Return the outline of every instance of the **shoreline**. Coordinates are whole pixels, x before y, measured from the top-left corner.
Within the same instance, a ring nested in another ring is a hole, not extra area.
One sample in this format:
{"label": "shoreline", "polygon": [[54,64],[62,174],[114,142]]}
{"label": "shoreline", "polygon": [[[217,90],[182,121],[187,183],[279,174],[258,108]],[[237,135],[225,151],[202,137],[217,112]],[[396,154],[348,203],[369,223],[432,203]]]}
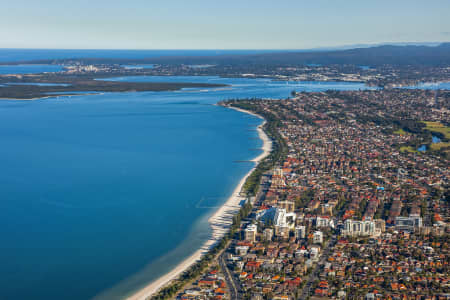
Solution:
{"label": "shoreline", "polygon": [[0,101],[33,101],[37,100],[50,98],[54,96],[45,96],[43,97],[27,98],[0,98]]}
{"label": "shoreline", "polygon": [[263,152],[252,160],[256,165],[241,179],[229,198],[227,200],[208,220],[212,233],[210,238],[195,252],[190,256],[184,260],[169,272],[163,275],[138,291],[124,299],[129,300],[144,300],[150,297],[172,281],[176,279],[186,270],[203,256],[215,244],[220,241],[223,236],[227,233],[232,224],[233,215],[236,215],[241,207],[240,202],[246,198],[239,195],[244,185],[246,180],[255,169],[258,163],[270,154],[272,150],[272,142],[262,128],[266,124],[266,120],[261,116],[249,111],[232,107],[226,107],[255,116],[263,120],[263,123],[257,126],[258,137],[263,141],[262,148]]}
{"label": "shoreline", "polygon": [[49,95],[40,97],[28,98],[0,98],[0,101],[31,101],[47,99],[52,98],[66,97],[81,96],[100,95],[104,94],[104,92],[94,92],[96,93],[92,93],[70,94],[63,94]]}

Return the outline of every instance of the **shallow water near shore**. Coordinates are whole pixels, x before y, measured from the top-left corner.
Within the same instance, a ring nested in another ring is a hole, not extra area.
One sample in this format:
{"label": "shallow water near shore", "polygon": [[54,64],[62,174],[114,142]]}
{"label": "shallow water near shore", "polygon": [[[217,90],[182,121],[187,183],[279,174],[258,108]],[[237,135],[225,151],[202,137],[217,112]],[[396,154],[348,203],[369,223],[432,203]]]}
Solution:
{"label": "shallow water near shore", "polygon": [[182,78],[178,77],[143,77],[117,79],[176,82],[209,82],[231,84],[230,88],[194,89],[173,92],[111,93],[52,98],[34,101],[0,101],[0,162],[3,171],[0,175],[0,233],[3,238],[0,251],[0,262],[3,274],[0,278],[0,299],[89,299],[97,295],[113,299],[119,299],[165,273],[195,251],[208,238],[209,229],[205,220],[226,200],[242,177],[253,167],[254,163],[235,163],[256,157],[262,144],[254,128],[262,122],[259,118],[211,104],[226,98],[260,97],[279,98],[288,97],[291,90],[363,89],[363,84],[327,83],[289,83],[258,79],[227,79],[215,77]]}

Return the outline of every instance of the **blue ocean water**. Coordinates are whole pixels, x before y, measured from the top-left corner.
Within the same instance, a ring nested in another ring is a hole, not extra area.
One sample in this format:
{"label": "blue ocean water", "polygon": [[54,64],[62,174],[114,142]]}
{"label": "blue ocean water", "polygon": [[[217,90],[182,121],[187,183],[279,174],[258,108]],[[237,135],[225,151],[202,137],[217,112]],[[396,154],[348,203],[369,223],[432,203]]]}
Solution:
{"label": "blue ocean water", "polygon": [[253,165],[234,161],[251,159],[261,152],[252,150],[261,146],[255,131],[247,130],[261,123],[260,119],[246,114],[212,105],[221,99],[249,97],[284,98],[293,90],[362,89],[365,85],[356,83],[278,82],[262,79],[230,79],[215,77],[142,77],[138,78],[120,78],[115,80],[182,82],[209,82],[231,84],[225,88],[189,89],[172,92],[118,93],[53,98],[35,101],[0,101],[0,164],[2,168],[0,175],[0,264],[2,268],[0,279],[0,299],[74,299],[119,299],[163,274],[192,253],[208,238],[209,230],[207,219],[230,195],[235,186]]}
{"label": "blue ocean water", "polygon": [[[56,72],[60,71],[64,68],[63,67],[58,65],[0,65],[0,75],[9,74],[32,74],[46,72]],[[0,52],[1,54],[1,49]]]}
{"label": "blue ocean water", "polygon": [[[193,103],[180,99],[175,103],[167,103],[142,94],[109,94],[101,96],[86,96],[31,102],[0,102],[0,134],[3,146],[0,152],[0,163],[4,172],[0,177],[0,234],[2,238],[0,257],[2,272],[0,280],[0,294],[2,299],[88,299],[138,271],[148,263],[175,248],[185,237],[199,218],[211,210],[196,205],[205,197],[210,206],[216,206],[227,197],[239,178],[249,170],[251,164],[237,164],[232,161],[251,159],[256,153],[250,149],[260,146],[261,141],[250,139],[256,133],[245,130],[260,123],[258,119],[216,106]],[[199,241],[207,238],[208,230],[207,225],[187,243],[185,251],[194,251]]]}
{"label": "blue ocean water", "polygon": [[214,56],[221,55],[244,54],[252,54],[273,52],[282,51],[280,50],[205,50],[122,50],[88,49],[90,50],[71,49],[4,49],[0,49],[0,62],[26,61],[35,60],[60,59],[81,58],[127,58],[139,59],[152,57],[171,56]]}

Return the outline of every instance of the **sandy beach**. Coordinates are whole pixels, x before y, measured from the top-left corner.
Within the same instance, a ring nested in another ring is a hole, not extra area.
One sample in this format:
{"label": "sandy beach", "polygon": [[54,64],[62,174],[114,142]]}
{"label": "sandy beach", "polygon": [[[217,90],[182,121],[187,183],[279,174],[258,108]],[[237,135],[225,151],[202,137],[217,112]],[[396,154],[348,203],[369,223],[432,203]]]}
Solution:
{"label": "sandy beach", "polygon": [[[130,297],[126,298],[128,300],[144,300],[148,298],[170,282],[175,279],[193,264],[201,258],[203,254],[204,254],[227,233],[232,223],[232,218],[239,210],[241,201],[246,198],[239,195],[248,176],[253,172],[254,168],[252,168],[240,181],[234,190],[232,194],[222,206],[213,214],[208,221],[212,229],[212,234],[209,240],[204,243],[200,249],[176,266],[173,270],[154,281]],[[258,134],[263,142],[262,153],[252,160],[253,162],[258,163],[268,155],[272,149],[272,142],[270,139],[262,129],[266,121],[257,127]],[[262,119],[262,117],[249,111],[236,108],[231,108],[252,115]]]}

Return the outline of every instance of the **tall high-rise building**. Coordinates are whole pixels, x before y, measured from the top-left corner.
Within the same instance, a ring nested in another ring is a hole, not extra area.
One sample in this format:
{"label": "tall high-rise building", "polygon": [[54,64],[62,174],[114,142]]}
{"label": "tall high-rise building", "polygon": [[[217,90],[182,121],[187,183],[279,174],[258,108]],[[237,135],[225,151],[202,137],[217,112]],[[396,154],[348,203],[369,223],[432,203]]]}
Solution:
{"label": "tall high-rise building", "polygon": [[306,226],[297,226],[295,229],[295,235],[296,239],[304,239],[306,235]]}
{"label": "tall high-rise building", "polygon": [[385,229],[385,224],[384,220],[379,219],[373,220],[366,220],[362,221],[347,219],[344,223],[344,229],[342,230],[342,234],[348,236],[379,236]]}
{"label": "tall high-rise building", "polygon": [[248,241],[255,242],[256,240],[257,229],[257,225],[253,224],[249,225],[248,225],[246,229],[244,231],[244,239]]}

